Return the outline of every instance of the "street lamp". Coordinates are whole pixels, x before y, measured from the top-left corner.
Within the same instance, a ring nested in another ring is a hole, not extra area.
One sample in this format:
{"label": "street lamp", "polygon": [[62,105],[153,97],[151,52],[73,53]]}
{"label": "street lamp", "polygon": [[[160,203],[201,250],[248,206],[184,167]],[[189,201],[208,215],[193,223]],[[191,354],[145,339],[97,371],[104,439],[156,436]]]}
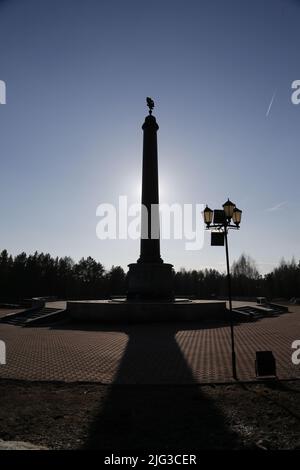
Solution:
{"label": "street lamp", "polygon": [[223,209],[226,217],[229,222],[231,218],[232,218],[235,207],[236,207],[235,204],[230,201],[228,197],[228,199],[223,205]]}
{"label": "street lamp", "polygon": [[223,234],[223,238],[222,245],[224,245],[224,239],[225,242],[228,288],[228,295],[230,315],[231,347],[232,361],[232,370],[233,378],[237,380],[236,363],[234,332],[234,328],[232,306],[231,279],[229,262],[228,241],[228,229],[239,229],[241,221],[242,211],[236,207],[236,205],[228,199],[223,205],[223,210],[211,210],[208,206],[204,209],[203,214],[204,221],[208,230],[218,231],[219,233]]}
{"label": "street lamp", "polygon": [[233,212],[232,219],[234,223],[238,228],[241,221],[242,210],[241,212],[241,210],[235,207],[234,211]]}
{"label": "street lamp", "polygon": [[206,204],[206,207],[203,212],[204,221],[208,228],[212,222],[213,218],[213,212]]}

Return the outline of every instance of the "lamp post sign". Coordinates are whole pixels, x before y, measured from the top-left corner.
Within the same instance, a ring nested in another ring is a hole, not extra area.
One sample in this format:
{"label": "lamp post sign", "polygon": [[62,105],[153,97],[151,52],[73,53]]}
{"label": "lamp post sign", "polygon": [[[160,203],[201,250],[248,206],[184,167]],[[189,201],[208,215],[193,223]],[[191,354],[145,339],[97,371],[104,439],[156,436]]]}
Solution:
{"label": "lamp post sign", "polygon": [[204,209],[203,214],[204,221],[208,230],[212,230],[211,237],[211,246],[225,246],[227,271],[228,291],[228,296],[230,316],[231,346],[232,366],[232,374],[234,379],[237,379],[234,333],[233,315],[232,308],[231,277],[230,272],[228,242],[228,229],[239,229],[241,219],[242,211],[236,207],[237,206],[228,199],[223,205],[223,210],[221,209],[211,210],[208,206]]}
{"label": "lamp post sign", "polygon": [[224,246],[224,232],[212,232],[211,235],[211,245],[214,246]]}

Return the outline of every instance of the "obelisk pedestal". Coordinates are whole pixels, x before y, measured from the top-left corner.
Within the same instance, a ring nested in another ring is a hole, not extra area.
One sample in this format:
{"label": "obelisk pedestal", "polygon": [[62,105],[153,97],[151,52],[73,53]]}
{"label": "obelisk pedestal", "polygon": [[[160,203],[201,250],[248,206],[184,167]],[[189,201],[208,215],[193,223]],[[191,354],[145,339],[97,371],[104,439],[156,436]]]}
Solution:
{"label": "obelisk pedestal", "polygon": [[160,255],[159,205],[158,161],[157,154],[157,131],[159,127],[154,116],[152,115],[152,111],[154,104],[150,98],[146,98],[149,108],[149,114],[146,118],[142,127],[144,135],[143,138],[143,159],[142,182],[142,204],[140,256],[137,262],[129,265],[129,270],[127,275],[128,285],[127,300],[131,300],[172,301],[174,297],[173,288],[173,284],[174,272],[171,264],[164,263]]}

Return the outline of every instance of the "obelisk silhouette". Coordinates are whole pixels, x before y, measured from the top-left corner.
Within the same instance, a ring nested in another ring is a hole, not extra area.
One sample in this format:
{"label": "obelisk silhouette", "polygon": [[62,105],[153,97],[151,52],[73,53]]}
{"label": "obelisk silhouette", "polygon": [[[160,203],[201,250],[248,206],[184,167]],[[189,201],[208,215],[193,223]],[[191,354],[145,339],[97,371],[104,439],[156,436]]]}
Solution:
{"label": "obelisk silhouette", "polygon": [[[147,210],[143,213],[142,211],[141,226],[141,247],[139,263],[149,262],[154,263],[163,263],[160,255],[159,210],[158,212],[159,198],[158,163],[157,150],[157,131],[159,127],[154,116],[152,116],[152,107],[149,107],[149,114],[146,118],[142,127],[143,131],[143,159],[142,182],[142,207]],[[154,105],[153,101],[148,101],[152,106]]]}
{"label": "obelisk silhouette", "polygon": [[152,114],[154,103],[151,98],[147,98],[147,104],[149,108],[149,114],[146,118],[142,127],[143,131],[143,159],[142,182],[142,202],[141,225],[141,235],[140,256],[137,262],[129,265],[128,280],[128,291],[127,296],[128,300],[173,300],[173,265],[164,263],[160,255],[160,235],[159,212],[159,192],[158,167],[157,132],[159,128],[155,118]]}

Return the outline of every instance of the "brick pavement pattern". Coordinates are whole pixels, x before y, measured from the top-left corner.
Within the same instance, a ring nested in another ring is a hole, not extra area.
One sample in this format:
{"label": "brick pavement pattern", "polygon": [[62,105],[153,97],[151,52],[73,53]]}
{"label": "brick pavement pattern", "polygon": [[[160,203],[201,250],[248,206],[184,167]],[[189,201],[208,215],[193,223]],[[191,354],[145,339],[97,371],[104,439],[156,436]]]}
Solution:
{"label": "brick pavement pattern", "polygon": [[[195,323],[183,323],[181,324],[155,324],[126,326],[74,325],[54,325],[50,327],[23,328],[19,326],[0,324],[0,339],[6,341],[7,353],[7,365],[0,365],[0,378],[7,378],[49,381],[85,381],[106,383],[177,384],[219,382],[231,381],[230,328],[226,325],[203,325]],[[300,340],[300,307],[291,307],[292,312],[275,317],[261,319],[255,322],[239,323],[235,328],[238,378],[242,380],[250,380],[255,379],[254,363],[256,350],[272,350],[276,358],[278,378],[300,378],[300,365],[293,365],[291,360],[292,350],[291,345],[294,340]]]}

